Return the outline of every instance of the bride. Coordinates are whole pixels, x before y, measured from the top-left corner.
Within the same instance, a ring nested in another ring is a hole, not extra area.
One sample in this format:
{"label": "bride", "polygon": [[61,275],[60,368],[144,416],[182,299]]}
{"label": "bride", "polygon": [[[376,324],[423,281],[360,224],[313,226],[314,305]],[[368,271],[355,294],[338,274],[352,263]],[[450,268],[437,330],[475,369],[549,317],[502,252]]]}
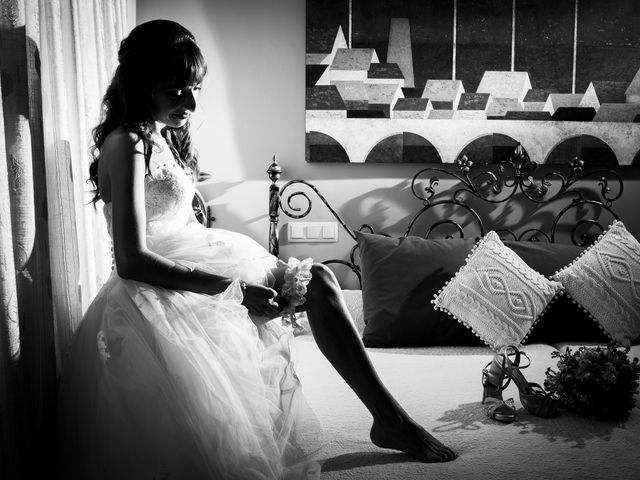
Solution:
{"label": "bride", "polygon": [[251,479],[310,478],[319,475],[319,467],[311,458],[310,446],[299,435],[299,425],[309,418],[289,353],[291,334],[271,318],[291,318],[294,311],[305,309],[319,348],[372,413],[371,441],[379,447],[401,450],[424,462],[449,461],[456,455],[408,416],[379,380],[350,321],[336,278],[327,268],[310,260],[281,262],[248,237],[225,230],[205,228],[195,221],[191,207],[198,168],[189,133],[189,118],[196,105],[206,65],[192,34],[176,22],[157,20],[138,25],[120,45],[118,67],[103,100],[103,120],[94,130],[95,151],[89,177],[95,186],[95,200],[101,199],[112,239],[115,270],[87,310],[64,364],[61,381],[58,419],[59,471],[61,478],[104,479]]}

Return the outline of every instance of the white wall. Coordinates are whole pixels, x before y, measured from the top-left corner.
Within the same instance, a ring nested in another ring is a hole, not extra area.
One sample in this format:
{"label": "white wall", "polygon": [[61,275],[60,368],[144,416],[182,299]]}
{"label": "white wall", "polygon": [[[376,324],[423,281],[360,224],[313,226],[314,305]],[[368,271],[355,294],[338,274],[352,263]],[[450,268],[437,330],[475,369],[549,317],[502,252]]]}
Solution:
{"label": "white wall", "polygon": [[[207,59],[210,73],[201,96],[194,138],[200,152],[202,169],[215,177],[204,189],[204,194],[211,205],[219,227],[247,233],[266,246],[268,226],[267,205],[269,184],[265,173],[273,154],[277,154],[284,171],[283,179],[303,178],[314,182],[348,222],[358,226],[362,218],[378,225],[395,226],[402,230],[408,222],[407,215],[421,205],[407,190],[408,181],[420,167],[416,165],[365,165],[309,164],[305,162],[305,0],[137,0],[137,23],[157,18],[173,19],[183,24],[194,33]],[[640,216],[633,214],[638,197],[629,193],[639,188],[637,180],[627,183],[624,201],[629,207],[622,208],[623,218],[635,234],[640,233]],[[331,255],[335,245],[284,245],[280,256],[312,254],[323,260]],[[321,209],[319,215],[311,219],[331,220],[327,210]],[[379,201],[391,197],[391,204]]]}

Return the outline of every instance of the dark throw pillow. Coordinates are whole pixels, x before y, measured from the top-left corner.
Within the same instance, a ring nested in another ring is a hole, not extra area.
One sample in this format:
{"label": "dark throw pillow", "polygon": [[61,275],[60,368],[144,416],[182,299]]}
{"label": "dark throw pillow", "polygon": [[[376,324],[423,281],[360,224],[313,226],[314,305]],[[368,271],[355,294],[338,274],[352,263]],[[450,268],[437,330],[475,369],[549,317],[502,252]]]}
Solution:
{"label": "dark throw pillow", "polygon": [[[375,347],[466,345],[483,345],[482,341],[463,325],[444,312],[435,309],[431,301],[436,295],[464,264],[475,243],[473,239],[426,239],[412,236],[397,238],[361,232],[356,232],[360,254],[362,273],[362,290],[365,326],[362,339],[366,346]],[[527,339],[527,343],[539,342],[550,343],[565,341],[607,341],[607,337],[589,316],[562,293],[556,299],[538,320]],[[548,277],[575,259],[584,249],[575,246],[542,242],[527,242],[505,241],[505,245],[515,251],[531,268]]]}

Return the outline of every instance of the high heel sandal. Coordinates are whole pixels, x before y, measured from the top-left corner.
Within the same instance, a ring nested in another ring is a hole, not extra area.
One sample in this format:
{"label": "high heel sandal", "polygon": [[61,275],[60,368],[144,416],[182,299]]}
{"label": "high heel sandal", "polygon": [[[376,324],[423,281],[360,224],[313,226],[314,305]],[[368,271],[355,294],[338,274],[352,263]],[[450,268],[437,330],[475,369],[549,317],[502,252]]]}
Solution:
{"label": "high heel sandal", "polygon": [[[511,345],[504,348],[502,355],[507,372],[507,376],[514,381],[519,391],[519,397],[522,404],[525,409],[532,414],[539,417],[550,418],[557,416],[558,414],[559,401],[548,394],[539,384],[527,381],[521,371],[530,365],[530,360],[525,352],[520,352],[516,346]],[[526,366],[520,366],[521,357],[525,357],[529,362]],[[510,358],[513,357],[513,362]]]}
{"label": "high heel sandal", "polygon": [[502,391],[508,386],[510,379],[503,383],[507,373],[505,360],[503,355],[497,354],[492,361],[482,370],[482,381],[483,389],[482,404],[488,404],[485,412],[490,419],[505,423],[512,423],[516,418],[516,411],[514,402],[511,397],[505,401],[502,396]]}

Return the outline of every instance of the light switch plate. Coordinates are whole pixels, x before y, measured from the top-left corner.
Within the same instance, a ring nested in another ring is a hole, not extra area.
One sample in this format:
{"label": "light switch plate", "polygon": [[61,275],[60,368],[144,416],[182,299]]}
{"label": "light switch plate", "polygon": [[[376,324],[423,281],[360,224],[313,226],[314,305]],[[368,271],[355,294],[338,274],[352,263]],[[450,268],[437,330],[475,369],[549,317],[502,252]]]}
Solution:
{"label": "light switch plate", "polygon": [[337,242],[338,239],[337,222],[288,222],[287,227],[287,236],[289,242],[324,243],[328,243]]}
{"label": "light switch plate", "polygon": [[296,239],[301,241],[305,240],[306,236],[305,231],[305,227],[299,222],[294,223],[290,223],[289,226],[290,226],[289,231],[289,235],[288,235],[290,239]]}

